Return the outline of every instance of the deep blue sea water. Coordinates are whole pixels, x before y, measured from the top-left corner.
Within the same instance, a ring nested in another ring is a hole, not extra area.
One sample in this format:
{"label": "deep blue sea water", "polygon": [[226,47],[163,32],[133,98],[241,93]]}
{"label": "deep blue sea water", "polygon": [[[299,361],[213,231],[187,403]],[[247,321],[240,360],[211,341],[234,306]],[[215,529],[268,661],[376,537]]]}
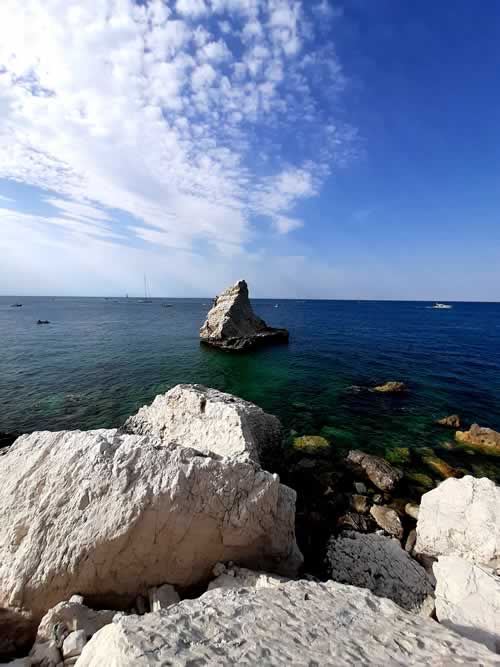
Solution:
{"label": "deep blue sea water", "polygon": [[[452,310],[433,310],[424,302],[253,300],[254,310],[271,325],[287,327],[291,332],[290,344],[237,355],[199,345],[198,331],[210,306],[210,299],[155,299],[150,305],[135,299],[0,297],[0,432],[118,426],[141,406],[177,383],[203,383],[251,400],[281,418],[287,430],[302,434],[324,434],[338,452],[353,447],[382,454],[396,447],[435,448],[452,463],[476,474],[485,470],[498,479],[500,459],[445,448],[451,433],[434,425],[436,418],[458,412],[466,423],[475,422],[500,430],[500,304],[455,303]],[[412,390],[405,397],[375,394],[366,388],[390,380],[404,380]],[[37,319],[51,320],[49,326],[36,325]],[[23,308],[9,307],[18,300]]]}

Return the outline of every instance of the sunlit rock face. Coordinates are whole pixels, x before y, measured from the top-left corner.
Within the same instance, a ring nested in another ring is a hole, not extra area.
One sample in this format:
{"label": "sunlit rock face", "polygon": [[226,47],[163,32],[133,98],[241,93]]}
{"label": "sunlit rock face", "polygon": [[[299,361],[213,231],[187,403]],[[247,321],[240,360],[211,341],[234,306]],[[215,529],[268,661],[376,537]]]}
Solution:
{"label": "sunlit rock face", "polygon": [[248,567],[294,576],[303,559],[295,542],[295,491],[279,483],[278,477],[261,469],[256,463],[203,455],[193,449],[164,443],[158,437],[123,434],[116,430],[38,432],[20,437],[0,460],[0,627],[3,639],[23,630],[27,638],[47,610],[76,592],[98,608],[128,609],[138,595],[147,596],[149,588],[165,582],[183,587],[209,581],[216,562],[232,560]]}
{"label": "sunlit rock face", "polygon": [[249,300],[248,286],[244,280],[240,280],[215,298],[214,302],[200,331],[200,339],[204,343],[227,350],[246,350],[258,346],[270,343],[279,343],[288,342],[289,334],[287,330],[268,327],[262,319],[255,315]]}
{"label": "sunlit rock face", "polygon": [[298,581],[257,589],[237,589],[217,588],[194,600],[186,600],[163,611],[145,615],[124,617],[100,630],[85,647],[78,661],[78,667],[101,667],[107,663],[124,667],[145,667],[162,664],[191,665],[334,665],[341,667],[364,665],[415,665],[438,664],[494,665],[498,657],[486,648],[459,635],[434,621],[406,612],[389,600],[375,596],[369,591],[332,582],[322,583]]}

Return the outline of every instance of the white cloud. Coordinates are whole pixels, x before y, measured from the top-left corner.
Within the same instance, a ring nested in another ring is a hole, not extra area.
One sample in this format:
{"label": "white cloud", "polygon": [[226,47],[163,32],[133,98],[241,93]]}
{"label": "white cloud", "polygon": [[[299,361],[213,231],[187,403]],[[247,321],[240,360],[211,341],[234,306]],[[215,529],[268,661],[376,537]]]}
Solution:
{"label": "white cloud", "polygon": [[[297,202],[318,193],[322,176],[334,153],[342,148],[343,134],[327,109],[316,115],[315,90],[304,68],[319,71],[316,44],[301,31],[303,7],[298,0],[178,0],[174,3],[95,0],[2,0],[0,7],[0,176],[52,192],[41,199],[53,209],[50,215],[10,217],[9,225],[28,226],[38,232],[106,239],[106,244],[141,243],[184,250],[197,246],[222,255],[243,250],[254,235],[253,216],[267,215],[278,232],[288,233],[300,225],[292,210]],[[305,131],[309,143],[320,142],[324,149],[320,156],[297,149],[297,164],[283,165],[280,145],[283,129],[298,140]],[[326,89],[343,76],[333,55],[320,83]],[[307,59],[296,56],[308,43]]]}
{"label": "white cloud", "polygon": [[207,14],[208,8],[204,0],[177,0],[176,4],[176,8],[177,12],[188,17],[197,18],[201,17]]}
{"label": "white cloud", "polygon": [[284,216],[277,216],[273,222],[276,230],[281,234],[286,234],[290,232],[303,226],[303,222],[300,220],[295,218],[291,218]]}

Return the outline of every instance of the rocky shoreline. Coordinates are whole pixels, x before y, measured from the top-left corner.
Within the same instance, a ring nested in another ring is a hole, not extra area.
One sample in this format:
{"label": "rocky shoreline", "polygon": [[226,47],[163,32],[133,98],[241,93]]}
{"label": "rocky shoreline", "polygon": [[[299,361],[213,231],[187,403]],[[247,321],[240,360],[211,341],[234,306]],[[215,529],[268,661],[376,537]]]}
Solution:
{"label": "rocky shoreline", "polygon": [[[290,449],[278,419],[240,398],[198,385],[178,385],[129,418],[121,428],[90,431],[37,432],[19,437],[0,458],[0,657],[16,658],[14,665],[79,666],[177,664],[306,664],[423,664],[438,659],[449,664],[498,664],[500,647],[500,488],[487,478],[451,477],[413,501],[404,497],[402,470],[382,458],[353,449],[335,468],[321,466],[319,440],[302,442],[293,450],[303,456],[283,475],[283,452]],[[493,430],[471,427],[470,434],[483,447],[498,436]]]}

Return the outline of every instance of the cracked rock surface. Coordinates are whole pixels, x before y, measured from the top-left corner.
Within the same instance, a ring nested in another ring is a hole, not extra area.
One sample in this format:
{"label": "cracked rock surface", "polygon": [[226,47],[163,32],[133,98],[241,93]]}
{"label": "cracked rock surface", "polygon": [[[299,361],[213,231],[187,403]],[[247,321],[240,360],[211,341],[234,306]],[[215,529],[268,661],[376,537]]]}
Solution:
{"label": "cracked rock surface", "polygon": [[212,453],[221,456],[249,460],[259,461],[259,454],[263,451],[280,445],[281,435],[281,424],[277,417],[268,414],[256,405],[225,393],[199,385],[178,385],[165,394],[157,396],[151,405],[142,407],[137,414],[128,418],[123,429],[129,433],[158,436],[165,442],[176,442],[204,453]]}
{"label": "cracked rock surface", "polygon": [[336,538],[331,539],[328,547],[327,558],[332,579],[339,582],[368,589],[378,596],[391,599],[404,609],[426,616],[432,615],[434,607],[432,582],[424,569],[403,549],[398,540],[375,534],[362,534],[354,532],[347,532]]}
{"label": "cracked rock surface", "polygon": [[48,609],[75,593],[83,595],[90,606],[121,610],[130,606],[137,595],[145,595],[152,586],[165,583],[186,587],[209,579],[214,565],[219,561],[236,561],[246,566],[294,577],[302,559],[295,541],[294,525],[296,493],[254,463],[209,458],[185,447],[165,447],[159,439],[149,436],[125,435],[113,430],[86,431],[38,432],[20,437],[0,461],[0,606],[0,630],[5,638],[27,615],[36,624]]}
{"label": "cracked rock surface", "polygon": [[99,631],[85,647],[77,662],[77,667],[101,667],[106,664],[124,667],[145,667],[161,665],[266,665],[324,665],[339,667],[366,665],[495,665],[498,657],[486,648],[462,637],[433,621],[405,612],[389,600],[377,597],[368,591],[330,582],[325,584],[301,581],[258,590],[212,590],[195,600],[186,600],[166,610],[142,616],[124,617]]}
{"label": "cracked rock surface", "polygon": [[441,556],[433,568],[436,579],[436,614],[439,622],[464,636],[484,644],[492,651],[500,652],[500,576],[488,567],[475,564],[455,556]]}
{"label": "cracked rock surface", "polygon": [[476,563],[489,564],[500,564],[500,488],[492,481],[486,478],[475,478],[471,476],[466,476],[461,479],[449,478],[436,488],[422,496],[417,525],[417,539],[415,549],[416,553],[437,557],[443,555],[456,555]]}

